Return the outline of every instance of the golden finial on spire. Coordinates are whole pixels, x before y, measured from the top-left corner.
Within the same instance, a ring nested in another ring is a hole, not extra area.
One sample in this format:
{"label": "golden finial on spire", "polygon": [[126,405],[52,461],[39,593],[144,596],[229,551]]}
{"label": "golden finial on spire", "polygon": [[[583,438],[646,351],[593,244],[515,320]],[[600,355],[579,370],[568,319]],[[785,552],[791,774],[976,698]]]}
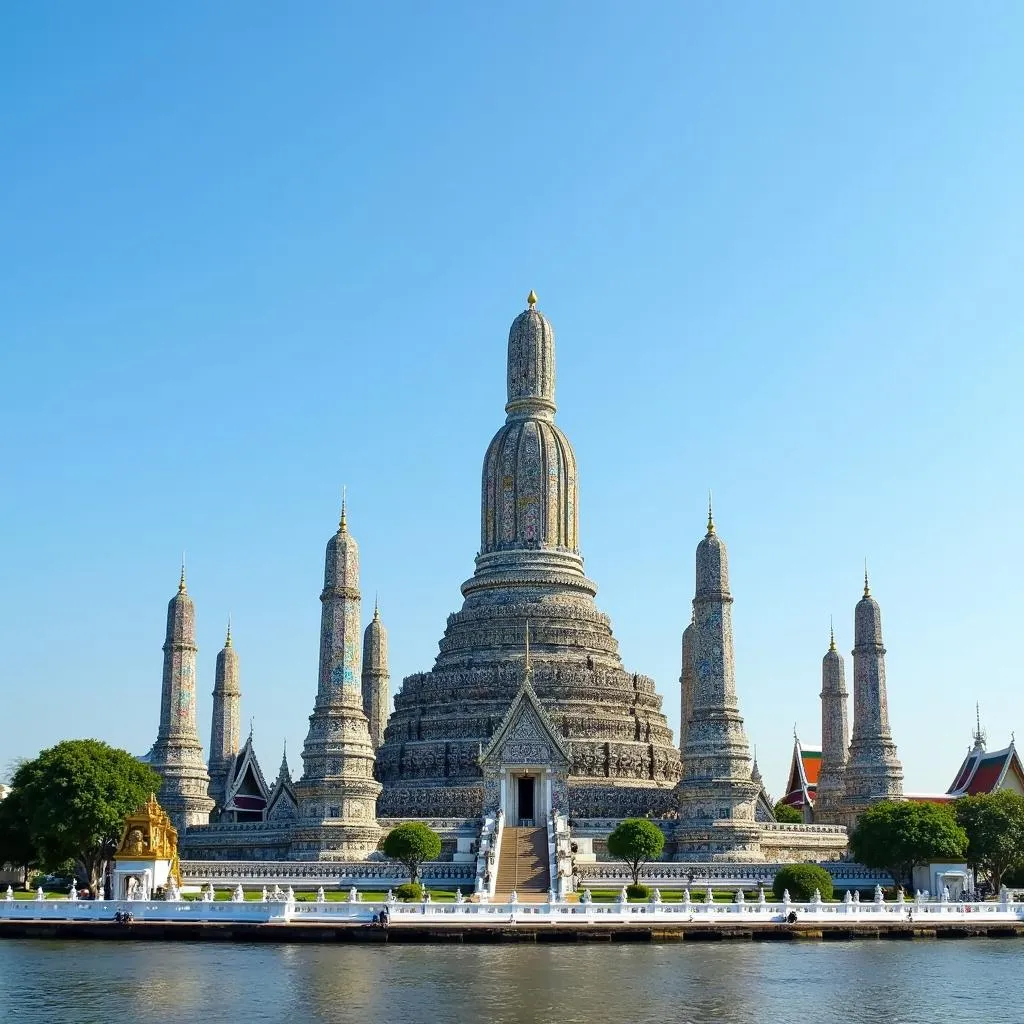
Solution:
{"label": "golden finial on spire", "polygon": [[830,618],[830,646],[829,650],[832,652],[836,651],[836,648],[834,632],[834,626],[831,615]]}
{"label": "golden finial on spire", "polygon": [[341,509],[339,524],[339,530],[343,533],[347,532],[347,516],[346,512],[347,492],[347,488],[343,484],[343,491]]}
{"label": "golden finial on spire", "polygon": [[182,554],[181,569],[178,592],[182,594],[186,593],[186,578],[185,555],[184,551]]}
{"label": "golden finial on spire", "polygon": [[868,574],[867,561],[865,557],[864,578],[864,597],[870,597],[869,581]]}
{"label": "golden finial on spire", "polygon": [[232,645],[231,617],[229,613],[225,643],[225,648],[230,648]]}
{"label": "golden finial on spire", "polygon": [[528,305],[530,309],[534,309],[537,303],[537,296],[534,290],[531,289],[528,296]]}
{"label": "golden finial on spire", "polygon": [[712,500],[712,493],[709,489],[708,504],[708,512],[707,533],[709,536],[715,534],[715,526],[713,521]]}

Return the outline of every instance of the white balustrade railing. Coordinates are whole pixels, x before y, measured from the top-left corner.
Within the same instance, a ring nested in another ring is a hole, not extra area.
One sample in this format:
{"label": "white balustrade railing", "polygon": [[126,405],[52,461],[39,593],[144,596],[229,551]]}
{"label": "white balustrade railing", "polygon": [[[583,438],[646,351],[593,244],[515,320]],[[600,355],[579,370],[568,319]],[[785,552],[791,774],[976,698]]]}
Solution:
{"label": "white balustrade railing", "polygon": [[501,843],[504,832],[504,812],[500,808],[496,813],[485,815],[481,829],[475,873],[475,891],[479,899],[490,899],[494,895],[496,886]]}
{"label": "white balustrade railing", "polygon": [[[716,888],[756,890],[761,887],[770,888],[777,873],[784,865],[777,863],[650,862],[641,869],[640,879],[643,884],[671,889],[679,889],[685,886],[705,886],[709,884]],[[889,887],[894,883],[891,876],[852,862],[831,861],[820,863],[832,876],[836,889],[858,889],[871,888],[878,884]],[[617,887],[632,882],[631,873],[621,861],[597,861],[578,865],[581,887],[602,888]]]}
{"label": "white balustrade railing", "polygon": [[[597,903],[589,900],[586,892],[581,902],[554,901],[538,904],[477,902],[445,903],[434,902],[404,903],[387,901],[391,925],[423,923],[461,925],[498,925],[532,923],[587,925],[727,925],[808,922],[825,927],[972,924],[1024,922],[1024,903],[1005,897],[998,902],[910,901],[906,902],[848,901],[838,903],[740,900],[732,903],[697,902],[687,899],[677,903],[655,902],[633,903]],[[67,899],[0,900],[0,921],[113,921],[115,913],[130,913],[135,922],[250,923],[254,924],[327,923],[371,924],[385,904],[362,902],[297,902],[290,893],[287,897],[256,902],[197,900],[82,901]]]}
{"label": "white balustrade railing", "polygon": [[[181,861],[182,882],[187,885],[203,885],[210,883],[223,887],[239,884],[275,884],[303,889],[316,888],[320,885],[347,889],[354,884],[363,888],[392,888],[408,880],[408,874],[400,863],[392,860],[303,862],[295,861],[193,861]],[[473,883],[474,867],[471,863],[446,862],[425,862],[420,869],[421,879],[428,884],[463,885],[468,889]]]}
{"label": "white balustrade railing", "polygon": [[548,822],[549,866],[552,889],[559,899],[564,899],[573,889],[573,869],[570,832],[567,816],[553,811]]}

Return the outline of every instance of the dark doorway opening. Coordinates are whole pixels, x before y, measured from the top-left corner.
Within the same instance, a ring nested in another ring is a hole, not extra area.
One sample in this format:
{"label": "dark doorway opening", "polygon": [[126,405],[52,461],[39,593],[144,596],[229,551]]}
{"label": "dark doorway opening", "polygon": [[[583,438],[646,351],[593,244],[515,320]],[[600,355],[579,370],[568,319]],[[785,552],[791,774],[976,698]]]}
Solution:
{"label": "dark doorway opening", "polygon": [[535,821],[534,796],[536,778],[532,776],[518,777],[518,816],[520,825],[533,825]]}

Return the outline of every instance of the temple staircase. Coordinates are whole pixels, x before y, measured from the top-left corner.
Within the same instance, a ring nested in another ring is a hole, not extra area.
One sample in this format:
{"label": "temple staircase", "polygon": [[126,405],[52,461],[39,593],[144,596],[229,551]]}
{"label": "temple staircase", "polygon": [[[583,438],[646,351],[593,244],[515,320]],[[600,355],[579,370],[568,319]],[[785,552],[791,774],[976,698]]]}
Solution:
{"label": "temple staircase", "polygon": [[493,902],[507,902],[512,892],[516,892],[520,903],[542,903],[547,901],[550,884],[547,832],[545,827],[507,827],[503,830]]}

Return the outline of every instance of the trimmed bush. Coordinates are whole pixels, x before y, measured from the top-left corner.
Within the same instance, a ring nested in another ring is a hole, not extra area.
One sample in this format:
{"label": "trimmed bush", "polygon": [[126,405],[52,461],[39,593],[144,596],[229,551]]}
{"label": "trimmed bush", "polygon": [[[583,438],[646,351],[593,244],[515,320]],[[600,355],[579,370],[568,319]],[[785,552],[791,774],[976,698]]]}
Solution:
{"label": "trimmed bush", "polygon": [[424,892],[423,887],[419,882],[410,882],[399,885],[394,891],[396,897],[403,902],[417,902],[422,901]]}
{"label": "trimmed bush", "polygon": [[798,809],[786,803],[780,799],[774,806],[773,811],[776,821],[780,823],[785,823],[798,824],[803,823],[803,815]]}
{"label": "trimmed bush", "polygon": [[409,872],[411,882],[418,882],[420,865],[424,862],[436,860],[440,856],[442,845],[439,835],[422,822],[407,822],[396,827],[387,834],[380,845],[383,852],[390,858],[398,860],[404,864]]}
{"label": "trimmed bush", "polygon": [[646,900],[650,898],[652,892],[651,888],[643,884],[628,885],[626,889],[628,898],[632,900]]}
{"label": "trimmed bush", "polygon": [[785,890],[789,890],[790,898],[795,902],[810,902],[816,889],[820,892],[822,900],[827,901],[833,898],[833,879],[825,868],[815,864],[794,864],[780,868],[773,881],[773,892],[776,899],[781,900]]}
{"label": "trimmed bush", "polygon": [[661,855],[665,842],[664,834],[655,823],[647,819],[632,818],[621,821],[607,838],[607,849],[612,856],[624,861],[629,869],[634,885],[639,885],[639,872],[647,862],[657,859]]}

